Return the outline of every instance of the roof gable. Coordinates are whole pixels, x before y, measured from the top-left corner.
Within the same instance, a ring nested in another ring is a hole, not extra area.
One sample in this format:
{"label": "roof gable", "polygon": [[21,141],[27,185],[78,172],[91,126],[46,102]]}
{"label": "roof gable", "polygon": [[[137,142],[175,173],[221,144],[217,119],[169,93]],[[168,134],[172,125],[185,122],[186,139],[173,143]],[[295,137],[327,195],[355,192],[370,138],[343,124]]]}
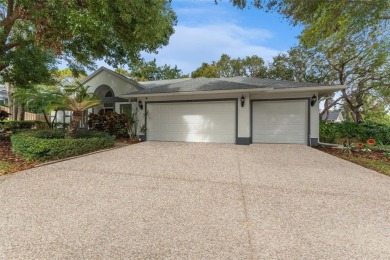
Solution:
{"label": "roof gable", "polygon": [[133,80],[122,75],[111,70],[102,66],[97,70],[84,79],[81,83],[84,85],[92,79],[101,73],[104,72],[108,73],[116,77],[125,82],[134,86],[139,90],[143,90],[144,88],[144,86]]}

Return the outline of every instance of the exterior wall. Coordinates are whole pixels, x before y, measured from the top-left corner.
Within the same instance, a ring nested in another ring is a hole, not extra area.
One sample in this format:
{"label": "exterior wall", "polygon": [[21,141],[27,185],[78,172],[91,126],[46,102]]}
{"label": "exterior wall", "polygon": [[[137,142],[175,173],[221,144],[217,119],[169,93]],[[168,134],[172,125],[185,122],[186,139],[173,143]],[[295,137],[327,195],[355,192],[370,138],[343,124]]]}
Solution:
{"label": "exterior wall", "polygon": [[103,70],[97,75],[96,75],[91,79],[83,83],[84,86],[91,86],[88,90],[89,93],[94,93],[97,87],[101,86],[102,85],[107,85],[111,87],[114,92],[114,95],[118,97],[122,97],[123,94],[126,94],[132,91],[135,91],[139,89],[135,87],[135,86],[115,75]]}
{"label": "exterior wall", "polygon": [[[250,128],[251,124],[250,111],[251,100],[260,99],[272,99],[295,98],[310,98],[314,95],[318,96],[318,92],[302,92],[280,93],[261,93],[257,94],[241,92],[243,93],[221,94],[183,95],[173,96],[164,96],[156,97],[156,96],[145,98],[138,98],[143,102],[144,109],[140,110],[139,119],[140,125],[145,124],[145,116],[143,115],[145,112],[145,102],[164,101],[177,101],[200,100],[211,100],[232,98],[236,98],[238,101],[238,127],[237,131],[238,143],[245,144],[249,144],[250,136]],[[312,142],[318,142],[319,134],[319,101],[314,106],[310,106],[310,139],[317,139]],[[245,96],[245,102],[244,107],[241,107],[241,101],[240,103],[241,96]]]}

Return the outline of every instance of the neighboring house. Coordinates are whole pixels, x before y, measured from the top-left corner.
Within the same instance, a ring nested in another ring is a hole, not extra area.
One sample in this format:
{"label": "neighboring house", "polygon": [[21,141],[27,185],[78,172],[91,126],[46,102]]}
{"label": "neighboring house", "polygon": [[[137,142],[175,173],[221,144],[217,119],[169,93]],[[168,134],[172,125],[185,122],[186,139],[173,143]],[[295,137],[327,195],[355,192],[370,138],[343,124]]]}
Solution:
{"label": "neighboring house", "polygon": [[0,85],[0,105],[7,105],[8,103],[8,94],[6,89],[4,85]]}
{"label": "neighboring house", "polygon": [[344,120],[344,119],[340,110],[336,111],[332,111],[328,113],[326,113],[322,116],[322,120],[326,122],[343,122]]}
{"label": "neighboring house", "polygon": [[101,106],[88,111],[96,113],[101,110],[121,112],[125,109],[134,110],[138,106],[140,123],[145,123],[147,130],[145,135],[139,136],[144,140],[165,141],[200,142],[233,143],[238,144],[265,143],[282,143],[303,144],[317,146],[319,136],[319,98],[344,88],[344,86],[327,85],[244,77],[222,78],[192,78],[143,82],[136,82],[112,71],[102,67],[85,79],[83,84],[90,87],[89,91],[99,96],[103,102]]}

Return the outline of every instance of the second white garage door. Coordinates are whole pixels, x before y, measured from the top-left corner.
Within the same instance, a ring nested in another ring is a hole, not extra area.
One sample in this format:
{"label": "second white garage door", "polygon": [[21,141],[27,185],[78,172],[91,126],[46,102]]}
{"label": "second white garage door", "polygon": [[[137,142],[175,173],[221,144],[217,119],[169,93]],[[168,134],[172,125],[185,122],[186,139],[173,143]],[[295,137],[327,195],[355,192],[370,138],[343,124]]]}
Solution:
{"label": "second white garage door", "polygon": [[283,143],[306,144],[308,136],[308,126],[307,113],[308,105],[307,100],[285,100],[281,101],[254,101],[252,107],[252,141],[255,143]]}
{"label": "second white garage door", "polygon": [[235,143],[236,121],[236,101],[215,101],[211,102],[189,102],[167,103],[151,103],[146,106],[149,114],[147,121],[147,140],[164,141],[204,142],[227,143]]}

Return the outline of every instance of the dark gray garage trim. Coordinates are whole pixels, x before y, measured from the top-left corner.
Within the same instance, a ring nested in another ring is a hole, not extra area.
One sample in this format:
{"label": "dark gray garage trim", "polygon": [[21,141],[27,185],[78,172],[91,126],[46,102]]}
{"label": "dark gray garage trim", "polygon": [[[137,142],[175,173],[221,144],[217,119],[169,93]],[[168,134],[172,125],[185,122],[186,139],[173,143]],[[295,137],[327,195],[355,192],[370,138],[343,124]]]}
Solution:
{"label": "dark gray garage trim", "polygon": [[[147,108],[148,104],[161,103],[188,103],[207,102],[226,101],[234,101],[235,103],[235,136],[236,144],[238,144],[238,98],[227,98],[223,99],[209,99],[189,100],[184,100],[164,101],[145,101],[145,111],[147,111]],[[142,141],[146,141],[147,137],[147,136],[146,132],[145,135],[139,137]],[[145,124],[147,130],[147,114],[145,114]]]}
{"label": "dark gray garage trim", "polygon": [[272,101],[287,101],[302,100],[306,100],[307,102],[307,106],[308,110],[307,115],[307,144],[309,147],[311,143],[310,136],[310,127],[311,123],[310,118],[310,98],[283,98],[281,99],[257,99],[251,100],[250,109],[250,143],[253,143],[252,137],[253,133],[253,102]]}

